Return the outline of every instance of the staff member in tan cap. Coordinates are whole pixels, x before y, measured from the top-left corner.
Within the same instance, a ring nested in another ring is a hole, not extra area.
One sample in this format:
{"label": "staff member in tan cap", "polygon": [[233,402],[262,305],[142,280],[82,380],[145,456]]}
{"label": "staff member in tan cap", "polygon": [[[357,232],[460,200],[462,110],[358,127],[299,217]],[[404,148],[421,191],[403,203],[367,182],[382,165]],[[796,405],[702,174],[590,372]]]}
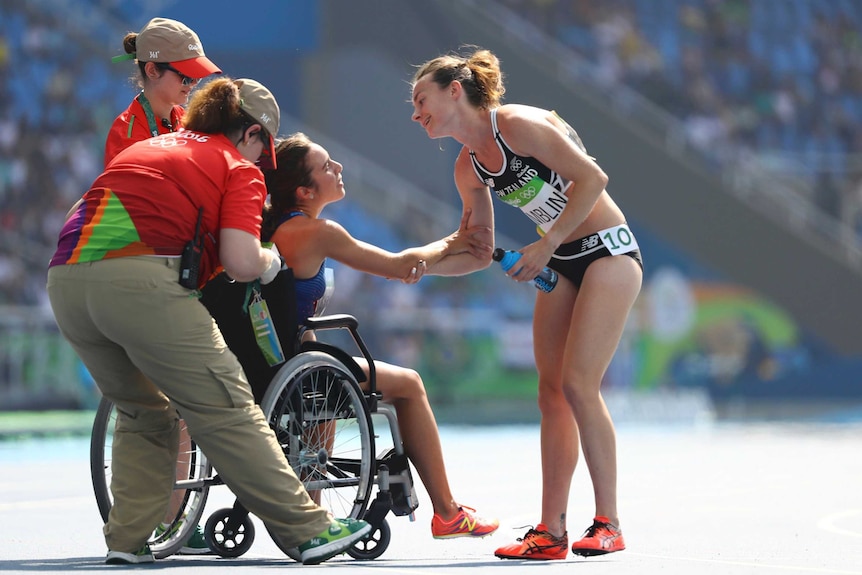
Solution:
{"label": "staff member in tan cap", "polygon": [[[146,541],[166,512],[174,481],[180,417],[230,489],[285,547],[298,547],[303,563],[316,564],[344,551],[372,529],[364,520],[336,519],[312,501],[284,457],[277,440],[255,401],[245,375],[206,308],[195,297],[204,280],[220,265],[236,281],[271,283],[283,266],[280,256],[260,245],[260,226],[266,191],[262,173],[256,164],[274,166],[273,139],[279,130],[279,107],[269,90],[254,80],[218,78],[195,92],[183,122],[185,130],[140,141],[119,153],[92,185],[60,232],[58,247],[50,263],[47,288],[57,324],[92,375],[103,395],[115,403],[118,415],[112,450],[114,502],[104,529],[108,564],[135,564],[155,561]],[[199,276],[183,274],[182,251],[195,234],[199,220],[203,245]]]}
{"label": "staff member in tan cap", "polygon": [[122,150],[141,140],[178,130],[192,88],[204,77],[222,72],[219,68],[205,56],[203,46],[197,34],[179,21],[163,18],[153,18],[139,33],[129,32],[122,41],[126,54],[114,57],[113,61],[118,62],[135,59],[138,66],[136,81],[141,90],[126,110],[115,119],[108,134],[105,149],[105,165]]}

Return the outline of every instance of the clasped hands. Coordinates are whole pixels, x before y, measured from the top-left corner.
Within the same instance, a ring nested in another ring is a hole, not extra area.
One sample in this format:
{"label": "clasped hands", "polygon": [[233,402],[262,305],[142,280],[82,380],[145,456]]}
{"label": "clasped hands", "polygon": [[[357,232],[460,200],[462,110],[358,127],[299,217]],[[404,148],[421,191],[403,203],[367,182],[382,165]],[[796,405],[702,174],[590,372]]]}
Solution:
{"label": "clasped hands", "polygon": [[[471,226],[469,222],[472,210],[468,207],[464,212],[457,231],[442,240],[445,244],[440,260],[448,256],[466,253],[479,260],[490,260],[493,249],[493,231],[489,226],[481,225]],[[402,283],[411,284],[417,283],[428,270],[428,262],[424,259],[419,259],[407,276],[401,279]]]}

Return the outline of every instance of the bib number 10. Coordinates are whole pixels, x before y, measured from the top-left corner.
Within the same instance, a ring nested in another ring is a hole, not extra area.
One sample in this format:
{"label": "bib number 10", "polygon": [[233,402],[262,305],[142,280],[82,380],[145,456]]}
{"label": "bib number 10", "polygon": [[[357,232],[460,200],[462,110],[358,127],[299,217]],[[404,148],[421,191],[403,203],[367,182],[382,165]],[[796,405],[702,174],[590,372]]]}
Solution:
{"label": "bib number 10", "polygon": [[609,251],[613,255],[621,255],[639,249],[636,239],[626,224],[622,224],[617,226],[599,231],[598,233],[603,244]]}

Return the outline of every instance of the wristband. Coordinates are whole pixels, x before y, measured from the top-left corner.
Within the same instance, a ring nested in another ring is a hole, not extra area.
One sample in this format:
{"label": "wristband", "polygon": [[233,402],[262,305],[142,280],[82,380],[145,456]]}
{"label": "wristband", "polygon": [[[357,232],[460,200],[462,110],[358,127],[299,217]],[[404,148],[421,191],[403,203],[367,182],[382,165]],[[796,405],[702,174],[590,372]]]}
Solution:
{"label": "wristband", "polygon": [[283,257],[279,255],[272,259],[268,268],[260,275],[260,282],[262,285],[266,285],[273,281],[282,268],[286,267],[285,261]]}

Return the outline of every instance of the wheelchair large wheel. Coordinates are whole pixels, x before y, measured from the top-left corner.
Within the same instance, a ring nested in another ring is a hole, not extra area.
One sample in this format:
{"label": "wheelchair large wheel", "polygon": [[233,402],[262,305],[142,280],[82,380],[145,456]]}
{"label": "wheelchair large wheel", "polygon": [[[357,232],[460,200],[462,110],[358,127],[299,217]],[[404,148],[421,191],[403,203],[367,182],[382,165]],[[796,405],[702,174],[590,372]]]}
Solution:
{"label": "wheelchair large wheel", "polygon": [[[174,488],[184,490],[182,501],[168,529],[153,534],[148,542],[156,558],[164,558],[177,552],[197,525],[203,513],[209,489],[204,480],[212,476],[212,466],[193,441],[185,449],[181,449],[180,458],[188,463],[188,472],[183,472],[187,479]],[[112,505],[112,498],[110,489],[111,479],[111,457],[114,433],[117,419],[117,414],[113,403],[103,397],[97,409],[91,434],[90,451],[90,461],[91,477],[95,496],[102,519],[106,522]]]}
{"label": "wheelchair large wheel", "polygon": [[[368,505],[374,478],[375,453],[372,423],[363,393],[353,375],[340,361],[322,351],[302,352],[290,360],[279,371],[268,389],[261,406],[283,449],[287,460],[313,499],[338,518],[361,518]],[[296,551],[281,549],[292,557]]]}

